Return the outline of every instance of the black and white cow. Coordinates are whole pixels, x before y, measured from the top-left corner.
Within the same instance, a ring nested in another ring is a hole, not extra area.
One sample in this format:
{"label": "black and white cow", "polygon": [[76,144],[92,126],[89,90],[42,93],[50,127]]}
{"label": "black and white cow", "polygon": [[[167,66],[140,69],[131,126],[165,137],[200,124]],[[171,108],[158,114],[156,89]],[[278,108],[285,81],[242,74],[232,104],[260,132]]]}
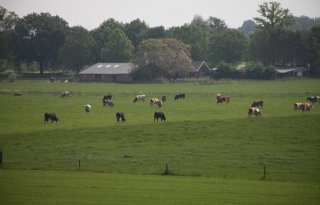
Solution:
{"label": "black and white cow", "polygon": [[166,121],[166,118],[164,113],[162,112],[155,112],[154,115],[154,123],[156,119],[158,123],[159,118],[161,121]]}
{"label": "black and white cow", "polygon": [[262,115],[259,109],[260,108],[254,107],[250,107],[248,110],[248,117],[256,116],[257,117],[262,117]]}
{"label": "black and white cow", "polygon": [[126,121],[124,120],[126,120],[123,112],[117,112],[116,114],[116,118],[117,122],[122,122],[122,123]]}
{"label": "black and white cow", "polygon": [[154,98],[150,99],[150,105],[157,105],[158,107],[162,107],[162,101],[157,98]]}
{"label": "black and white cow", "polygon": [[49,121],[50,119],[52,123],[54,121],[57,123],[59,119],[57,117],[55,113],[51,113],[47,112],[44,114],[44,121],[45,123]]}
{"label": "black and white cow", "polygon": [[185,93],[177,93],[175,96],[174,100],[183,99],[185,99],[185,95],[186,97]]}
{"label": "black and white cow", "polygon": [[311,101],[309,102],[314,103],[318,102],[319,104],[320,100],[320,96],[309,96],[311,97],[307,97],[307,101]]}

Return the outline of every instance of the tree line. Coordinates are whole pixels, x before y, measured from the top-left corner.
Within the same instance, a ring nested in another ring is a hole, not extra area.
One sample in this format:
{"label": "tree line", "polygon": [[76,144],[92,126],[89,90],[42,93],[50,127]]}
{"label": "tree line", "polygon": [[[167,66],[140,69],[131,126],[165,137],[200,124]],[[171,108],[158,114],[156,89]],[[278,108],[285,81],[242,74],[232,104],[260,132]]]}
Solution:
{"label": "tree line", "polygon": [[274,66],[303,66],[309,68],[311,76],[320,76],[320,29],[319,18],[313,19],[306,17],[295,17],[286,9],[282,8],[279,2],[270,2],[259,5],[258,11],[260,15],[252,20],[245,21],[239,29],[229,29],[222,19],[211,17],[204,19],[200,16],[195,16],[191,22],[183,25],[166,29],[162,26],[150,27],[143,21],[139,19],[134,20],[129,23],[123,23],[111,18],[103,22],[99,27],[89,31],[81,26],[69,27],[67,22],[58,16],[53,16],[48,13],[32,13],[20,18],[14,13],[0,6],[0,73],[12,67],[18,73],[36,69],[42,74],[47,70],[61,70],[77,73],[89,65],[99,62],[134,62],[136,75],[142,79],[151,80],[160,77],[172,78],[177,76],[186,77],[192,70],[191,60],[196,61],[206,61],[212,68],[216,68],[216,77],[235,77],[244,72],[236,66],[245,61],[244,78],[269,79],[274,78]]}

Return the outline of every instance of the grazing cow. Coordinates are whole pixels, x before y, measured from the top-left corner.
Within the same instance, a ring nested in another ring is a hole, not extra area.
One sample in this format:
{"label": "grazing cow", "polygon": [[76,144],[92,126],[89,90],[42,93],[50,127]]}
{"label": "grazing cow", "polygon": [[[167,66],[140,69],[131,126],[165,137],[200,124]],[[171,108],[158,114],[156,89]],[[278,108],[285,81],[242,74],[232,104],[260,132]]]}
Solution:
{"label": "grazing cow", "polygon": [[60,96],[62,98],[66,97],[71,96],[72,92],[73,91],[65,91],[61,93]]}
{"label": "grazing cow", "polygon": [[300,105],[302,112],[306,111],[310,112],[311,108],[315,108],[314,107],[312,104],[308,103],[303,103]]}
{"label": "grazing cow", "polygon": [[125,120],[124,113],[122,112],[117,112],[116,114],[116,118],[117,122],[123,122],[121,123],[125,122]]}
{"label": "grazing cow", "polygon": [[259,109],[260,108],[252,107],[248,109],[248,117],[256,116],[257,117],[262,117],[262,115]]}
{"label": "grazing cow", "polygon": [[228,96],[224,96],[220,94],[217,94],[216,99],[216,103],[218,103],[216,104],[225,102],[229,103],[230,99],[230,97]]}
{"label": "grazing cow", "polygon": [[59,119],[57,117],[55,113],[50,113],[46,112],[44,115],[44,122],[48,122],[50,119],[52,123],[54,121],[57,123]]}
{"label": "grazing cow", "polygon": [[307,97],[307,101],[311,101],[309,102],[314,103],[318,102],[319,104],[320,100],[320,96],[309,96],[311,97]]}
{"label": "grazing cow", "polygon": [[294,111],[295,111],[299,110],[302,111],[302,104],[304,103],[294,103]]}
{"label": "grazing cow", "polygon": [[111,99],[107,99],[103,102],[105,102],[105,107],[106,105],[110,107],[114,107],[114,104],[112,100]]}
{"label": "grazing cow", "polygon": [[138,101],[142,101],[145,102],[146,96],[147,95],[139,95],[135,96],[133,103],[134,101],[134,103]]}
{"label": "grazing cow", "polygon": [[93,107],[89,104],[85,105],[85,110],[86,112],[90,112],[92,108]]}
{"label": "grazing cow", "polygon": [[152,98],[150,101],[150,105],[157,105],[158,107],[162,107],[162,101],[156,98]]}
{"label": "grazing cow", "polygon": [[102,100],[103,106],[106,106],[106,100],[111,100],[112,99],[112,95],[105,95]]}
{"label": "grazing cow", "polygon": [[159,118],[161,121],[166,121],[166,118],[164,113],[162,112],[155,112],[154,115],[154,123],[156,119],[158,123]]}
{"label": "grazing cow", "polygon": [[166,98],[167,100],[166,96],[162,96],[161,99],[162,102],[166,102]]}
{"label": "grazing cow", "polygon": [[258,107],[256,108],[261,107],[262,109],[263,105],[263,100],[257,100],[253,102],[251,106],[252,107]]}
{"label": "grazing cow", "polygon": [[174,100],[177,100],[183,98],[181,99],[185,99],[185,93],[177,93],[175,96]]}

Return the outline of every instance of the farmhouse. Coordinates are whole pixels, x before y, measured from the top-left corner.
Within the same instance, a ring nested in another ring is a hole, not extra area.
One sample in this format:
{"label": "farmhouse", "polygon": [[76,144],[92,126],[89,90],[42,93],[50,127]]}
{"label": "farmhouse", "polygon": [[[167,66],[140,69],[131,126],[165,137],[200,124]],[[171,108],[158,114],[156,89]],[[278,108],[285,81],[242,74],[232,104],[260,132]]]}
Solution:
{"label": "farmhouse", "polygon": [[196,77],[209,76],[211,75],[211,71],[209,67],[205,61],[193,61],[192,63],[194,70],[194,71],[190,73],[190,77]]}
{"label": "farmhouse", "polygon": [[304,67],[277,67],[275,70],[276,74],[276,78],[280,78],[297,77],[302,77],[307,75],[307,69]]}
{"label": "farmhouse", "polygon": [[134,67],[135,66],[131,63],[97,63],[84,70],[79,73],[79,77],[80,81],[85,82],[108,82],[127,83],[131,83],[133,82],[133,78],[132,71]]}

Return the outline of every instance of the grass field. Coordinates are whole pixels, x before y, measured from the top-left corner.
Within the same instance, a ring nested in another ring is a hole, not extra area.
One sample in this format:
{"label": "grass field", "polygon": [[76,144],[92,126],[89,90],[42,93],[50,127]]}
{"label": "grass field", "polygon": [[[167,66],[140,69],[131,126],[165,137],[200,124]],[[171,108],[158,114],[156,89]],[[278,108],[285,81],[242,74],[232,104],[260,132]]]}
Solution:
{"label": "grass field", "polygon": [[[0,198],[0,204],[107,204],[167,204],[320,204],[320,126],[320,111],[317,103],[315,109],[305,113],[293,111],[293,102],[306,102],[306,97],[312,95],[320,95],[320,79],[282,81],[218,81],[212,84],[185,83],[151,84],[57,83],[39,82],[30,82],[0,83],[0,114],[0,149],[3,153],[3,164],[0,173]],[[159,109],[146,103],[132,103],[134,96],[142,93],[151,98],[166,95],[168,100],[160,110],[165,113],[168,121],[164,123],[153,123],[153,113]],[[265,105],[262,109],[262,118],[247,118],[247,110],[254,99],[264,99]],[[43,123],[43,112],[55,112],[60,119],[59,123]],[[111,93],[116,107],[110,108],[103,107],[101,101],[103,94]],[[229,104],[215,104],[215,96],[218,92],[232,97]],[[115,116],[116,111],[124,111],[128,122],[121,124],[116,123]],[[186,92],[186,100],[173,101],[176,92]],[[74,92],[73,96],[61,99],[58,94],[65,90],[70,90]],[[84,105],[90,103],[93,107],[92,113],[84,113]],[[14,90],[21,90],[24,96],[14,96],[10,93]],[[167,163],[170,176],[161,176]],[[266,179],[262,180],[263,174],[266,166]]]}

